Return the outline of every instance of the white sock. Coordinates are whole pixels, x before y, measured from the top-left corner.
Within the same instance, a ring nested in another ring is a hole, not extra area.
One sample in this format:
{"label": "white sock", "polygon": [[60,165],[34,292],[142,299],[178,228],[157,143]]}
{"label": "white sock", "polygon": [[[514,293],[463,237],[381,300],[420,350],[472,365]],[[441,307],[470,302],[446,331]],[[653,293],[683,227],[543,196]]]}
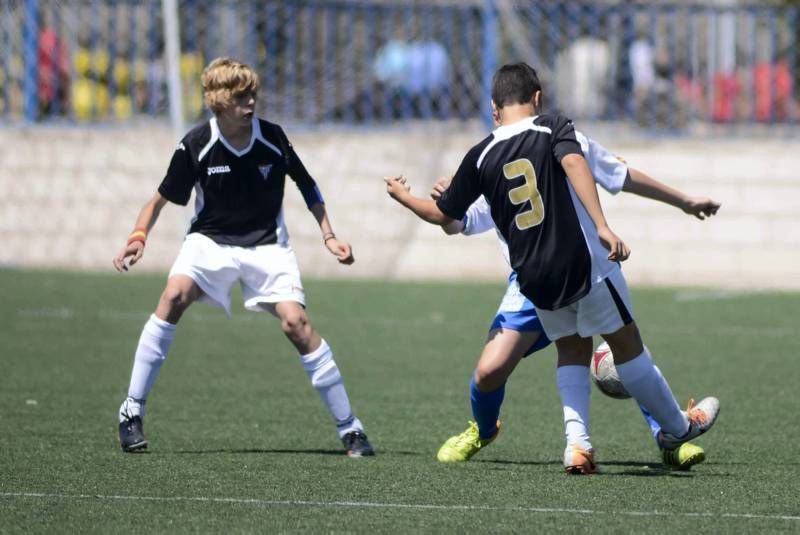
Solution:
{"label": "white sock", "polygon": [[314,387],[318,392],[336,423],[337,431],[340,437],[352,431],[359,431],[363,430],[361,423],[352,413],[350,402],[339,370],[334,360],[332,350],[323,338],[319,347],[313,352],[300,356],[301,362]]}
{"label": "white sock", "polygon": [[662,430],[678,437],[682,436],[688,431],[689,425],[687,418],[679,406],[666,380],[653,362],[648,349],[644,348],[642,354],[627,362],[616,366],[618,374],[626,389],[651,415],[661,426]]}
{"label": "white sock", "polygon": [[589,439],[589,412],[591,388],[588,366],[570,365],[557,367],[557,384],[563,408],[567,445],[575,444],[587,450],[592,449]]}
{"label": "white sock", "polygon": [[119,411],[119,418],[120,422],[133,418],[134,416],[138,416],[144,420],[145,408],[145,400],[136,399],[129,397],[122,402]]}
{"label": "white sock", "polygon": [[153,313],[146,323],[142,331],[136,351],[128,392],[128,410],[134,415],[144,416],[144,403],[156,379],[168,352],[176,331],[176,325],[157,318]]}

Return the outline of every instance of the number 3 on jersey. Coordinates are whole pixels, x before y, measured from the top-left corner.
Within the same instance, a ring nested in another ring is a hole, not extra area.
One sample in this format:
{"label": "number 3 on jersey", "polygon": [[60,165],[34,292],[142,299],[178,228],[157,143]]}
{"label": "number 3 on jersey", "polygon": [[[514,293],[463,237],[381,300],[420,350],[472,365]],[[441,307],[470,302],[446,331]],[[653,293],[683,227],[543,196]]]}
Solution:
{"label": "number 3 on jersey", "polygon": [[518,213],[515,218],[515,223],[521,231],[538,225],[544,220],[544,208],[542,199],[537,187],[536,173],[532,164],[528,159],[519,159],[503,165],[503,172],[506,179],[511,180],[521,176],[525,176],[525,184],[510,190],[508,196],[513,205],[518,205],[530,201],[531,209]]}

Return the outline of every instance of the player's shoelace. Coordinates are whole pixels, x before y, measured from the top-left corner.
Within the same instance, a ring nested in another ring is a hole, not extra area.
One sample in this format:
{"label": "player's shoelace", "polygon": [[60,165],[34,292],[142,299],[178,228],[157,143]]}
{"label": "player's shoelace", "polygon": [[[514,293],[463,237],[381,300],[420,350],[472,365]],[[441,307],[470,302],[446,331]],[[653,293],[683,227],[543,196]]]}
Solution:
{"label": "player's shoelace", "polygon": [[367,437],[364,433],[357,431],[350,434],[348,438],[348,448],[362,448],[366,446]]}
{"label": "player's shoelace", "polygon": [[477,426],[474,422],[469,422],[469,427],[466,431],[457,436],[454,446],[456,448],[460,448],[467,445],[474,445],[480,441],[479,436],[477,430]]}
{"label": "player's shoelace", "polygon": [[703,410],[695,407],[695,402],[693,398],[690,398],[687,405],[686,414],[688,419],[697,425],[703,425],[707,424],[710,418],[708,414]]}

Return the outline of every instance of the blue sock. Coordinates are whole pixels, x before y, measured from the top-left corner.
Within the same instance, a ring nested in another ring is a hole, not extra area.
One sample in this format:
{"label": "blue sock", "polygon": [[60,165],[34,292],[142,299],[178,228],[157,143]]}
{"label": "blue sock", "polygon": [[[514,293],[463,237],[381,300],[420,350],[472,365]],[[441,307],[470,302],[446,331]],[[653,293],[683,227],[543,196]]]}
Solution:
{"label": "blue sock", "polygon": [[478,426],[480,439],[486,439],[491,438],[496,433],[498,420],[501,406],[504,398],[505,388],[505,383],[496,390],[489,392],[482,392],[477,389],[473,374],[470,384],[470,397],[473,415]]}
{"label": "blue sock", "polygon": [[661,427],[657,421],[651,416],[644,406],[638,405],[641,411],[651,430],[653,437],[656,441],[657,446],[658,444],[658,435],[661,431]]}

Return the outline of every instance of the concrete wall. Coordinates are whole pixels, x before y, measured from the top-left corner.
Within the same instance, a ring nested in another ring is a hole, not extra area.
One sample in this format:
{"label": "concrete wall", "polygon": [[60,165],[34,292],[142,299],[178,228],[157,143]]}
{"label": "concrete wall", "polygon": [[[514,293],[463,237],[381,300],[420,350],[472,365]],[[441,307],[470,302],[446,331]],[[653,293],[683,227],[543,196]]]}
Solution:
{"label": "concrete wall", "polygon": [[[626,195],[602,196],[610,224],[630,245],[634,253],[624,267],[630,283],[749,288],[800,288],[800,220],[796,215],[800,194],[800,141],[758,140],[706,141],[702,139],[643,141],[600,131],[594,137],[628,160],[629,164],[686,191],[710,196],[724,203],[720,214],[702,223],[672,208]],[[323,249],[319,231],[295,187],[288,186],[285,207],[287,223],[305,277],[359,277],[401,279],[500,279],[507,273],[492,233],[477,237],[446,237],[440,230],[417,220],[386,197],[381,176],[392,173],[404,173],[417,193],[426,193],[437,175],[453,172],[466,150],[484,134],[479,128],[445,124],[384,131],[293,132],[288,130],[300,155],[319,182],[337,234],[353,243],[357,263],[343,268]],[[172,133],[162,126],[144,125],[121,129],[105,128],[90,130],[47,128],[0,130],[0,265],[106,270],[131,229],[140,208],[158,186],[176,142]],[[151,235],[144,258],[137,269],[166,272],[175,256],[192,210],[168,205]]]}

